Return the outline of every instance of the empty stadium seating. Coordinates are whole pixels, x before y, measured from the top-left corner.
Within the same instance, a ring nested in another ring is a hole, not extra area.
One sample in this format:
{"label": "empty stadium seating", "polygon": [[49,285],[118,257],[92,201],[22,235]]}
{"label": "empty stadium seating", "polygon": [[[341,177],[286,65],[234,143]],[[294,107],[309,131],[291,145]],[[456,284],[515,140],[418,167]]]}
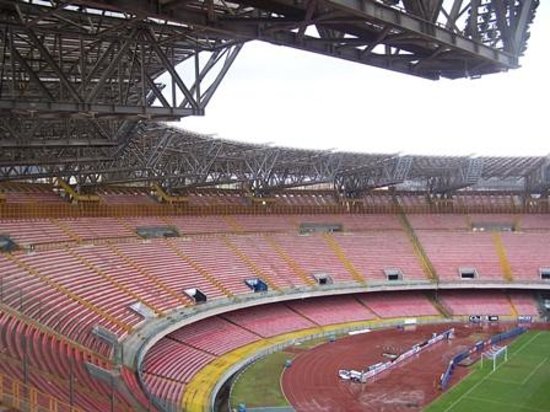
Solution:
{"label": "empty stadium seating", "polygon": [[304,329],[315,326],[315,324],[297,313],[291,310],[283,304],[278,304],[263,306],[260,311],[256,308],[252,310],[246,309],[230,312],[221,316],[225,319],[236,324],[245,329],[262,337],[269,337],[296,330]]}
{"label": "empty stadium seating", "polygon": [[212,317],[190,325],[168,335],[169,338],[214,355],[221,355],[246,344],[259,340],[259,336],[228,321],[220,317]]}
{"label": "empty stadium seating", "polygon": [[174,216],[165,219],[165,222],[170,223],[177,227],[181,234],[211,233],[224,232],[231,232],[232,229],[228,222],[221,216],[206,216],[197,218],[192,216],[184,217],[186,216]]}
{"label": "empty stadium seating", "polygon": [[475,268],[480,280],[503,280],[504,276],[500,261],[496,251],[492,235],[488,233],[427,231],[418,231],[417,235],[436,271],[439,279],[460,281],[459,268]]}
{"label": "empty stadium seating", "polygon": [[171,290],[174,294],[184,296],[184,290],[191,288],[198,288],[207,294],[209,298],[215,298],[225,296],[224,292],[218,287],[203,276],[193,267],[163,241],[150,241],[152,242],[134,243],[124,243],[113,246],[112,249],[116,251],[140,271],[153,277],[161,284]]}
{"label": "empty stadium seating", "polygon": [[[109,385],[91,376],[86,368],[86,362],[108,370],[112,369],[112,363],[95,353],[78,347],[68,341],[61,341],[58,337],[50,335],[40,330],[29,323],[8,314],[0,311],[0,373],[28,383],[43,392],[47,393],[68,404],[71,402],[70,387],[72,379],[74,405],[84,410],[95,411],[102,411],[110,409],[113,390]],[[118,410],[132,410],[131,403],[115,389],[113,399]],[[47,408],[47,404],[42,407]]]}
{"label": "empty stadium seating", "polygon": [[106,246],[82,247],[73,251],[87,262],[110,278],[119,286],[134,294],[135,297],[140,299],[144,304],[162,311],[168,311],[177,307],[190,303],[181,293],[176,293],[177,289],[171,286],[164,284],[161,277],[153,276],[143,270],[140,270],[137,264],[134,260],[124,259],[123,252],[116,252],[119,250],[126,250],[132,246],[128,244],[124,244],[117,246]]}
{"label": "empty stadium seating", "polygon": [[534,316],[538,316],[540,313],[540,311],[536,301],[531,291],[512,291],[508,293],[510,300],[514,307],[516,311],[519,315]]}
{"label": "empty stadium seating", "polygon": [[407,216],[412,227],[416,230],[465,230],[469,229],[467,219],[465,215],[447,214],[412,214]]}
{"label": "empty stadium seating", "polygon": [[550,233],[527,232],[511,233],[504,233],[501,235],[515,279],[528,280],[535,280],[540,279],[539,272],[540,268],[550,268]]}
{"label": "empty stadium seating", "polygon": [[550,219],[548,215],[534,214],[525,214],[521,215],[519,220],[520,222],[518,229],[523,231],[538,230],[538,231],[543,230],[550,230]]}
{"label": "empty stadium seating", "polygon": [[438,297],[440,301],[448,310],[452,315],[513,315],[513,309],[511,304],[507,297],[504,293],[497,291],[465,290],[463,291],[443,291],[439,292]]}
{"label": "empty stadium seating", "polygon": [[276,195],[277,202],[280,203],[297,206],[330,206],[335,205],[339,202],[333,192],[323,193],[315,193],[309,194],[305,191],[301,191],[300,193],[296,192],[292,192],[279,194]]}
{"label": "empty stadium seating", "polygon": [[294,287],[307,286],[306,282],[296,274],[295,270],[281,256],[265,236],[257,235],[259,236],[236,236],[231,238],[231,242],[235,245],[252,260],[255,266],[268,276],[271,281],[280,289],[285,289]]}
{"label": "empty stadium seating", "polygon": [[250,289],[246,286],[244,280],[253,276],[249,268],[242,262],[237,257],[220,238],[215,237],[213,238],[194,238],[189,241],[177,241],[172,244],[179,252],[188,257],[205,271],[204,273],[214,277],[224,288],[234,295],[250,293]]}
{"label": "empty stadium seating", "polygon": [[156,397],[177,403],[180,398],[185,385],[194,375],[199,370],[212,360],[214,356],[203,351],[196,349],[170,338],[162,338],[147,354],[143,362],[142,368],[145,378],[145,384],[149,391]]}
{"label": "empty stadium seating", "polygon": [[137,238],[134,228],[132,228],[120,219],[112,218],[78,218],[80,219],[62,220],[57,220],[57,221],[73,239],[76,238],[81,241],[84,241],[124,237]]}
{"label": "empty stadium seating", "polygon": [[[109,348],[91,334],[92,327],[97,324],[102,325],[108,328],[112,326],[114,330],[124,334],[123,330],[129,331],[129,327],[106,313],[97,310],[95,306],[87,304],[77,296],[71,293],[65,288],[43,276],[31,273],[23,267],[0,254],[0,272],[2,276],[2,288],[1,299],[3,303],[70,338],[83,344],[105,355],[109,355]],[[96,299],[102,299],[102,295],[96,295]],[[63,272],[59,270],[58,275],[63,276]],[[102,314],[109,316],[102,318]],[[116,323],[111,325],[110,320]],[[123,327],[121,331],[118,327]],[[78,269],[77,265],[74,269]]]}
{"label": "empty stadium seating", "polygon": [[386,276],[383,269],[393,268],[397,268],[401,270],[405,280],[425,280],[426,277],[414,252],[412,245],[403,231],[375,231],[377,232],[359,233],[351,235],[345,234],[335,234],[333,235],[346,253],[347,257],[360,272],[363,273],[367,280],[374,281],[386,281]]}
{"label": "empty stadium seating", "polygon": [[285,215],[262,216],[236,215],[231,217],[242,231],[251,232],[289,231],[297,231],[298,229],[295,219],[292,219],[291,216]]}
{"label": "empty stadium seating", "polygon": [[[21,358],[26,357],[33,367],[28,380],[32,385],[65,401],[69,400],[67,380],[71,372],[77,378],[79,391],[74,402],[85,410],[100,411],[109,409],[110,387],[90,376],[84,364],[88,362],[108,369],[112,368],[112,348],[92,333],[93,326],[102,325],[121,339],[132,334],[146,321],[129,307],[137,302],[147,305],[159,317],[169,316],[175,308],[193,307],[195,303],[184,291],[198,287],[211,300],[250,297],[254,294],[244,281],[259,276],[278,293],[309,287],[319,291],[312,274],[329,273],[336,287],[388,281],[383,269],[401,269],[405,281],[427,281],[426,276],[408,234],[396,214],[302,215],[236,215],[64,218],[26,220],[0,219],[0,234],[7,234],[26,249],[0,255],[0,303],[82,346],[78,349],[43,333],[16,318],[0,312],[0,372],[24,381]],[[216,358],[245,345],[289,332],[344,322],[404,317],[441,316],[436,303],[423,291],[382,292],[281,302],[230,312],[191,324],[166,336],[147,353],[141,371],[141,383],[134,371],[122,367],[121,377],[140,404],[149,409],[153,399],[178,404],[187,384],[200,369]],[[514,282],[540,282],[539,267],[550,267],[550,219],[545,215],[411,215],[407,218],[441,281],[474,282],[459,279],[458,268],[475,267],[481,281],[507,281],[504,266],[509,263]],[[437,293],[437,300],[451,315],[538,315],[538,306],[531,291],[444,290]],[[136,227],[173,225],[182,234],[182,238],[141,240],[135,232]],[[301,235],[299,229],[301,223],[342,224],[344,232]],[[477,222],[514,224],[519,232],[471,232],[470,225]],[[229,193],[222,201],[213,194],[196,201],[211,205],[238,201]],[[118,410],[131,410],[135,401],[117,392]],[[411,207],[425,207],[423,199],[412,196],[401,202]],[[372,196],[367,200],[378,206],[391,206],[387,198]],[[106,193],[118,202],[133,193]],[[320,197],[297,201],[315,204],[326,202]],[[152,397],[141,392],[142,383]]]}
{"label": "empty stadium seating", "polygon": [[18,244],[22,247],[44,243],[61,242],[70,242],[74,240],[69,233],[51,220],[39,219],[35,220],[0,220],[0,234],[8,235]]}
{"label": "empty stadium seating", "polygon": [[373,313],[382,318],[391,318],[407,316],[407,317],[426,316],[436,316],[441,315],[423,292],[412,292],[404,291],[389,294],[385,293],[372,293],[359,295],[358,300],[368,307]]}
{"label": "empty stadium seating", "polygon": [[23,184],[13,183],[11,184],[6,182],[0,186],[0,193],[4,193],[7,203],[44,205],[47,204],[61,204],[66,202],[54,191],[54,186],[42,184]]}
{"label": "empty stadium seating", "polygon": [[200,205],[206,206],[219,205],[243,205],[247,203],[246,199],[241,192],[218,191],[214,191],[210,192],[206,191],[202,191],[200,192],[192,193],[188,193],[186,196],[190,204],[195,206]]}
{"label": "empty stadium seating", "polygon": [[[113,319],[117,319],[118,323],[130,325],[136,324],[142,320],[127,307],[136,300],[117,283],[80,259],[78,254],[70,251],[62,250],[53,250],[32,254],[22,255],[17,258],[30,272],[39,275],[60,290],[68,297],[74,296],[74,299],[89,307],[94,307],[106,313],[110,314]],[[111,326],[120,331],[120,326],[114,323]]]}
{"label": "empty stadium seating", "polygon": [[317,273],[329,274],[335,282],[352,282],[353,278],[343,264],[333,252],[320,234],[313,234],[305,236],[299,236],[296,234],[274,234],[273,237],[286,253],[289,256],[301,266],[307,273],[310,276]]}
{"label": "empty stadium seating", "polygon": [[286,305],[314,323],[322,326],[336,323],[369,320],[377,318],[372,312],[356,300],[346,296],[337,296],[333,297],[321,298],[291,301]]}
{"label": "empty stadium seating", "polygon": [[105,188],[97,193],[103,203],[109,204],[130,205],[140,205],[155,204],[156,202],[154,198],[150,196],[148,192],[144,188],[144,190],[129,188]]}

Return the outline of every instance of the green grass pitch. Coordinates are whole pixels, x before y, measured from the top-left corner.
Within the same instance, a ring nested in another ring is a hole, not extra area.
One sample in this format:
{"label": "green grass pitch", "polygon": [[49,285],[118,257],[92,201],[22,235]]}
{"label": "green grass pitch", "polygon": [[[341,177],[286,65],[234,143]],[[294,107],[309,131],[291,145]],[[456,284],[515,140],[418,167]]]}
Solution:
{"label": "green grass pitch", "polygon": [[235,384],[231,396],[231,404],[233,408],[237,408],[240,403],[244,403],[248,407],[264,407],[268,406],[273,407],[288,406],[288,403],[281,390],[280,385],[280,378],[284,368],[285,360],[291,359],[296,355],[283,352],[277,352],[269,356],[258,361],[246,370]]}
{"label": "green grass pitch", "polygon": [[[248,408],[259,407],[277,407],[290,406],[283,393],[280,384],[281,376],[283,372],[285,361],[294,359],[297,355],[297,353],[286,350],[269,355],[253,364],[242,373],[234,384],[232,390],[230,402],[233,408],[237,408],[239,404],[244,403]],[[296,347],[306,350],[326,342],[326,338],[320,338],[304,342]]]}
{"label": "green grass pitch", "polygon": [[473,372],[461,382],[452,388],[426,408],[425,412],[470,412],[474,411],[493,412],[537,412],[550,411],[550,332],[538,331],[531,331],[522,335],[508,347],[508,362],[498,361],[497,368],[493,372],[492,361],[485,361],[482,369],[479,364],[472,366]]}

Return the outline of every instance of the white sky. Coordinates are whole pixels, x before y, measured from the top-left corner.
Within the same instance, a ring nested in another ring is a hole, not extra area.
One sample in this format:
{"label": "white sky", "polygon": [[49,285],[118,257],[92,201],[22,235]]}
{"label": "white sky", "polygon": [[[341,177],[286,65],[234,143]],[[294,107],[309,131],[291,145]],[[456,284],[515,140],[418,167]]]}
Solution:
{"label": "white sky", "polygon": [[489,75],[477,80],[449,80],[431,81],[305,52],[258,42],[246,44],[208,106],[204,117],[185,118],[180,127],[229,139],[304,148],[384,153],[460,155],[550,155],[548,120],[550,116],[550,54],[547,46],[550,39],[550,1],[542,0],[537,12],[526,54],[520,61],[521,68],[506,73]]}

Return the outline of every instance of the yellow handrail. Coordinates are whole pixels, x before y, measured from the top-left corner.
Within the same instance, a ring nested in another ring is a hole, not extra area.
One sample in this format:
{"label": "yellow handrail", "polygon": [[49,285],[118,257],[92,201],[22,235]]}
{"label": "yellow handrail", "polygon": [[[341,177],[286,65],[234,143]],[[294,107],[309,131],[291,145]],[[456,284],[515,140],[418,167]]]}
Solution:
{"label": "yellow handrail", "polygon": [[509,282],[512,282],[514,279],[512,268],[510,263],[508,259],[507,252],[501,236],[499,232],[493,232],[493,240],[503,274],[504,279]]}
{"label": "yellow handrail", "polygon": [[12,317],[17,319],[23,323],[37,330],[43,334],[64,343],[65,345],[81,352],[91,359],[97,359],[106,362],[111,362],[111,360],[103,355],[96,352],[91,349],[43,324],[16,310],[0,302],[0,311],[5,313]]}
{"label": "yellow handrail", "polygon": [[276,284],[268,273],[264,271],[246,254],[226,236],[221,237],[230,250],[232,250],[234,254],[238,256],[240,260],[248,266],[252,271],[257,276],[267,283],[270,289],[280,291],[280,288]]}
{"label": "yellow handrail", "polygon": [[2,403],[11,408],[40,412],[84,412],[83,410],[73,405],[63,402],[51,395],[38,390],[35,386],[26,385],[22,382],[12,377],[0,373],[0,399]]}
{"label": "yellow handrail", "polygon": [[99,203],[100,201],[100,197],[94,194],[89,194],[85,195],[81,194],[76,191],[68,184],[61,178],[57,178],[56,181],[57,185],[61,187],[74,201],[80,202]]}
{"label": "yellow handrail", "polygon": [[5,256],[27,272],[33,276],[39,279],[54,289],[63,294],[73,301],[78,303],[99,316],[104,319],[119,327],[128,333],[133,332],[133,326],[119,320],[106,311],[98,307],[92,303],[71,291],[64,286],[46,276],[43,275],[13,254],[5,254]]}
{"label": "yellow handrail", "polygon": [[347,256],[344,250],[333,235],[326,232],[323,236],[328,245],[333,252],[346,269],[350,274],[355,281],[359,283],[364,285],[366,284],[366,280],[362,273],[357,269]]}
{"label": "yellow handrail", "polygon": [[121,292],[126,295],[130,296],[137,301],[147,306],[153,310],[157,316],[163,317],[166,314],[152,302],[141,296],[109,274],[107,271],[104,271],[91,262],[85,257],[80,254],[73,249],[66,248],[67,253],[68,253],[82,263],[83,265],[103,279],[108,282]]}
{"label": "yellow handrail", "polygon": [[205,269],[200,264],[190,257],[182,252],[172,241],[166,239],[165,241],[172,251],[208,281],[215,286],[228,297],[233,297],[234,295],[231,291],[224,286],[220,280],[219,280]]}
{"label": "yellow handrail", "polygon": [[314,286],[315,282],[297,262],[281,247],[275,239],[267,234],[265,234],[264,237],[270,245],[277,253],[289,266],[293,271],[306,285],[310,286]]}
{"label": "yellow handrail", "polygon": [[161,186],[156,183],[153,183],[152,187],[155,192],[162,202],[170,204],[184,204],[188,202],[187,198],[183,196],[174,196],[166,192]]}
{"label": "yellow handrail", "polygon": [[110,250],[127,264],[146,278],[165,293],[178,301],[183,306],[188,306],[189,302],[176,292],[165,284],[155,276],[152,275],[127,256],[114,244],[109,243],[108,246]]}

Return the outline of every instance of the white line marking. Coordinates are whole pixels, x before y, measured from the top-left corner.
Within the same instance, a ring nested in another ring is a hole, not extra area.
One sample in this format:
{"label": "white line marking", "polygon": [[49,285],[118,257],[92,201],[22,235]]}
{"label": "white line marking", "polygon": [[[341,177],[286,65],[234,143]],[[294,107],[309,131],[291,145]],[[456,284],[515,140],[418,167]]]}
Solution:
{"label": "white line marking", "polygon": [[545,359],[541,361],[521,383],[521,385],[524,385],[540,368],[548,359],[549,358],[545,358]]}
{"label": "white line marking", "polygon": [[[492,371],[483,378],[457,399],[446,409],[443,411],[445,412],[449,411],[458,403],[471,392],[480,385],[486,380],[497,370],[503,365],[507,363],[505,361],[499,365]],[[522,350],[538,337],[541,333],[540,331],[516,350],[516,351],[511,354],[509,358],[511,358]]]}
{"label": "white line marking", "polygon": [[511,406],[515,407],[519,410],[520,409],[528,410],[538,412],[545,412],[546,410],[534,408],[526,406],[514,404],[509,402],[501,402],[493,399],[489,399],[481,398],[471,396],[467,399],[470,399],[481,402],[485,402],[490,403],[507,406]]}
{"label": "white line marking", "polygon": [[495,382],[503,383],[507,384],[520,385],[523,383],[520,381],[508,380],[504,379],[494,378],[489,378],[488,381]]}

